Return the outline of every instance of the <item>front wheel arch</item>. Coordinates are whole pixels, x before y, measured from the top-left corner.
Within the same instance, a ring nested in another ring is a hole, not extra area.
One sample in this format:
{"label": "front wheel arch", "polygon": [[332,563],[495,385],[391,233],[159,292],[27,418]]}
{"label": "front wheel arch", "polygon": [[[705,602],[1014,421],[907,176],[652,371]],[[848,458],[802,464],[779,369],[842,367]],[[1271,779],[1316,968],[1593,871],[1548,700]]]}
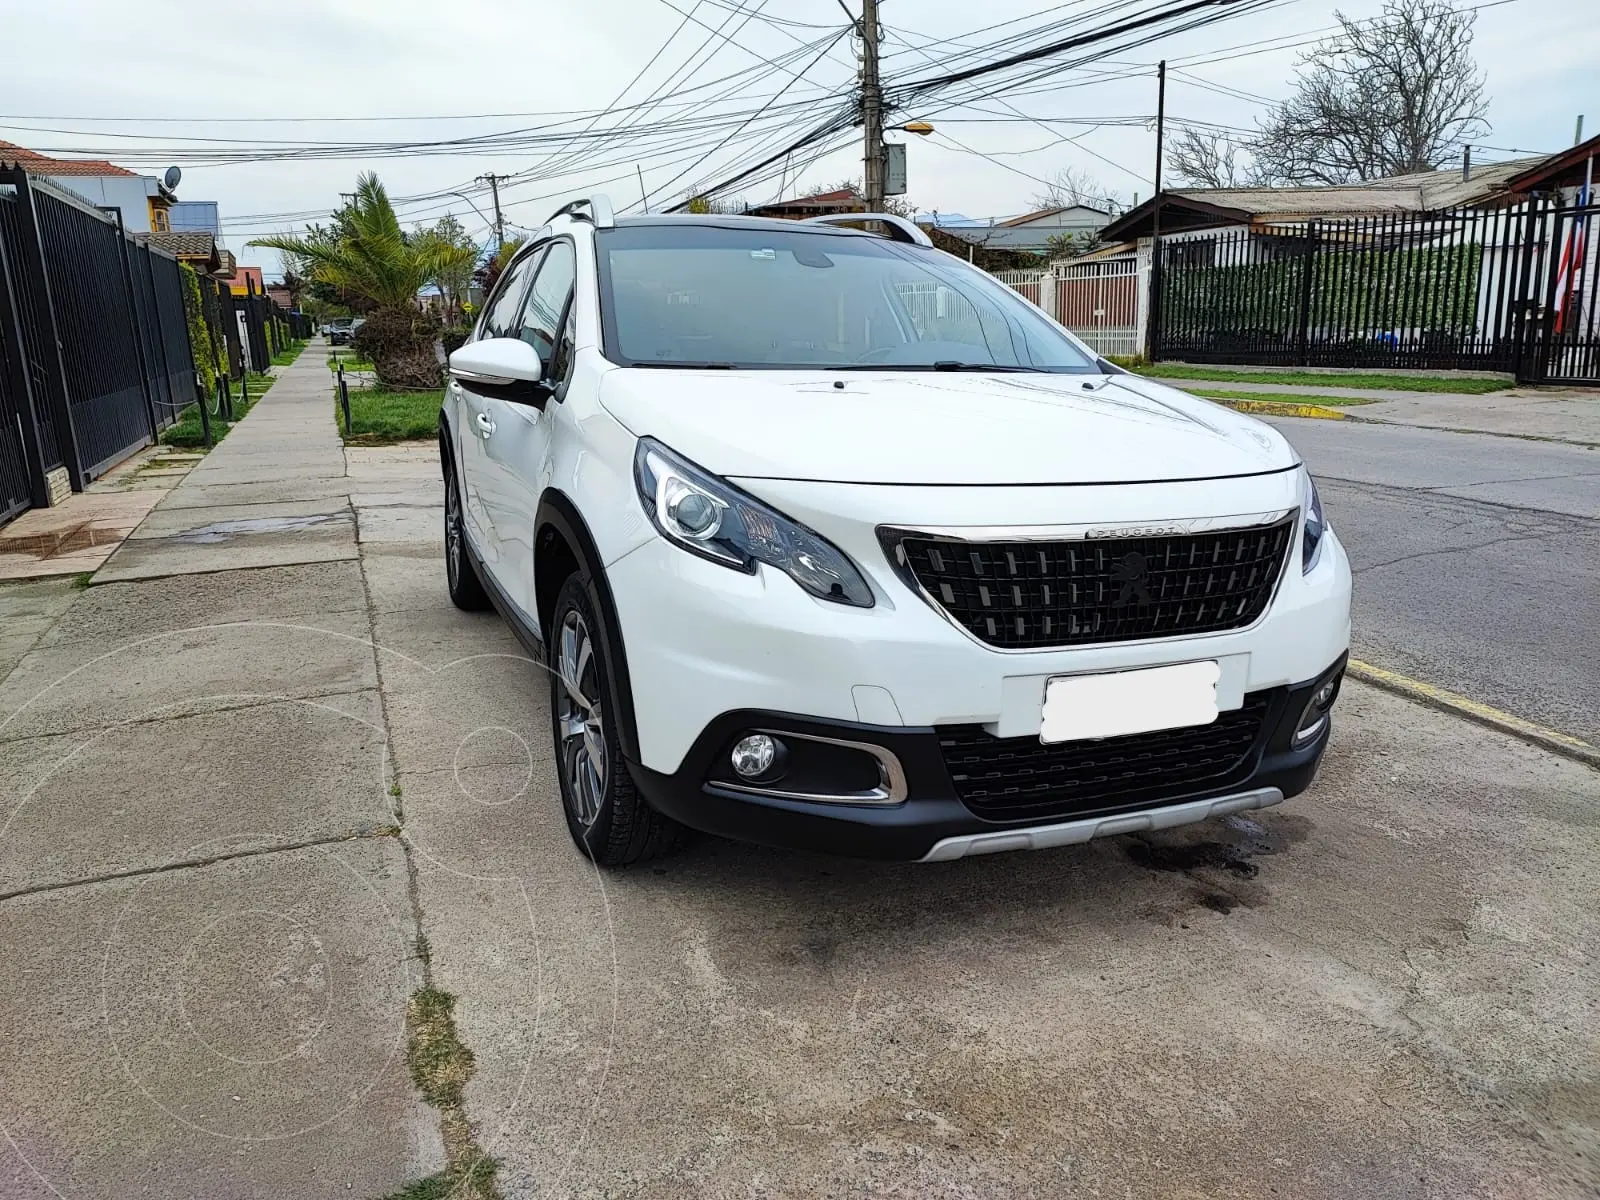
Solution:
{"label": "front wheel arch", "polygon": [[575,572],[585,581],[594,597],[607,648],[606,661],[609,689],[616,702],[619,750],[631,762],[639,763],[639,742],[631,681],[617,609],[594,537],[570,497],[551,487],[541,497],[534,521],[534,579],[537,616],[546,648],[547,661],[552,652],[550,623],[557,595],[566,577]]}

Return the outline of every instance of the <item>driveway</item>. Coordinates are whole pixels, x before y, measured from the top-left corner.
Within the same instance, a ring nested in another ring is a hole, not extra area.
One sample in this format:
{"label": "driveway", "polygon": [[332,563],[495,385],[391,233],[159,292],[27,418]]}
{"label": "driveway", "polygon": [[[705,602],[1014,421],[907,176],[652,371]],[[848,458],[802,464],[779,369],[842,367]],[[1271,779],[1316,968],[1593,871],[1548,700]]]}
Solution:
{"label": "driveway", "polygon": [[[12,969],[0,974],[0,1197],[382,1197],[447,1166],[464,1146],[495,1158],[506,1197],[1018,1196],[1581,1197],[1600,1187],[1600,1020],[1593,983],[1600,950],[1600,773],[1360,683],[1348,684],[1324,772],[1310,794],[1247,819],[1051,852],[891,867],[700,840],[679,856],[622,874],[601,874],[571,848],[550,769],[545,678],[494,616],[457,613],[443,592],[437,458],[432,448],[339,452],[321,362],[303,360],[107,564],[100,585],[0,588],[11,668],[0,687],[0,937]],[[454,996],[454,1024],[474,1060],[449,1059],[465,1093],[457,1107],[406,1004],[419,996]]]}

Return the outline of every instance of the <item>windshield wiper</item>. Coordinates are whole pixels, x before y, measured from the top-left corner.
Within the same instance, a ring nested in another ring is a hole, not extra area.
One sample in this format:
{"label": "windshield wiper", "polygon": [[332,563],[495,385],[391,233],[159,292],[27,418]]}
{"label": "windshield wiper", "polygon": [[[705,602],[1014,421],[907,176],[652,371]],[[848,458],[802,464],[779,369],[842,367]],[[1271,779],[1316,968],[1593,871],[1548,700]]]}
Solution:
{"label": "windshield wiper", "polygon": [[934,371],[949,372],[1010,373],[1044,373],[1038,368],[987,363],[974,363],[951,360],[940,360],[931,364]]}
{"label": "windshield wiper", "polygon": [[1053,373],[1041,368],[995,364],[969,363],[952,360],[942,360],[931,363],[856,363],[819,365],[816,369],[832,371],[889,372],[918,372],[927,371],[1001,373]]}
{"label": "windshield wiper", "polygon": [[692,370],[732,370],[736,369],[734,364],[725,362],[695,362],[673,361],[659,361],[645,362],[641,361],[631,365],[649,368],[681,369]]}

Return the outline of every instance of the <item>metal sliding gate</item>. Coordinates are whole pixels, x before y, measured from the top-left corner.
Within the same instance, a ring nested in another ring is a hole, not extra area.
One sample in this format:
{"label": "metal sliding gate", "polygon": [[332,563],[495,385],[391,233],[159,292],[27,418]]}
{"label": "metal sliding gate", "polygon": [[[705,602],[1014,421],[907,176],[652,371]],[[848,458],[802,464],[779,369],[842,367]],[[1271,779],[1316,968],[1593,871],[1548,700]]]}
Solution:
{"label": "metal sliding gate", "polygon": [[138,448],[151,442],[198,398],[180,265],[174,257],[139,243],[124,232],[119,215],[109,215],[80,198],[32,178],[19,168],[0,168],[0,523],[28,507],[50,503],[49,476],[64,469],[71,490],[78,490]]}

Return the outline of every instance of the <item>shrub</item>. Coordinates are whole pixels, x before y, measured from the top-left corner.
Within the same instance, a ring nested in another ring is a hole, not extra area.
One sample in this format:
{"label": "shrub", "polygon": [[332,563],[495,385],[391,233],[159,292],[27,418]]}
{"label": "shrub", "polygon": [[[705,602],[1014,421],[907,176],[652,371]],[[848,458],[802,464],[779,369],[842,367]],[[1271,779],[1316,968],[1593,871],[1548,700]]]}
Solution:
{"label": "shrub", "polygon": [[471,333],[471,326],[456,325],[445,327],[440,334],[440,339],[444,352],[448,355],[465,344]]}
{"label": "shrub", "polygon": [[373,312],[352,337],[352,348],[357,355],[372,362],[379,383],[389,388],[438,388],[442,382],[442,369],[435,349],[441,325],[435,315],[416,308],[385,308]]}
{"label": "shrub", "polygon": [[190,266],[180,263],[179,267],[183,290],[183,300],[191,347],[193,366],[201,381],[203,397],[209,398],[215,393],[216,379],[216,354],[213,346],[210,327],[205,318],[198,276]]}

